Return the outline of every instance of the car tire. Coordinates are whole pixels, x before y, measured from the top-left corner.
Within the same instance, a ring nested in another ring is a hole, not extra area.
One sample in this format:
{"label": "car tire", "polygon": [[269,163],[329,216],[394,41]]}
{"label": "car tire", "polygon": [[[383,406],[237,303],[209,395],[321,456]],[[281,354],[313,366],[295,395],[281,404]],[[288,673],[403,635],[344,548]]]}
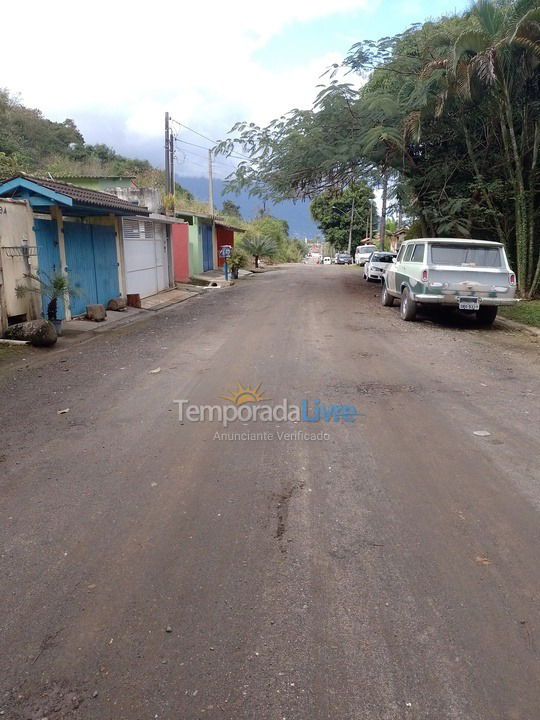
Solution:
{"label": "car tire", "polygon": [[409,289],[406,286],[402,291],[401,297],[400,314],[402,320],[407,321],[414,321],[416,317],[417,308],[416,303],[411,297]]}
{"label": "car tire", "polygon": [[383,280],[383,286],[381,296],[381,302],[383,306],[389,307],[393,306],[394,302],[394,297],[388,293],[387,286],[386,288],[386,284]]}
{"label": "car tire", "polygon": [[479,310],[476,313],[476,318],[479,323],[486,326],[492,325],[497,315],[498,306],[494,305],[487,305],[485,306],[481,306]]}

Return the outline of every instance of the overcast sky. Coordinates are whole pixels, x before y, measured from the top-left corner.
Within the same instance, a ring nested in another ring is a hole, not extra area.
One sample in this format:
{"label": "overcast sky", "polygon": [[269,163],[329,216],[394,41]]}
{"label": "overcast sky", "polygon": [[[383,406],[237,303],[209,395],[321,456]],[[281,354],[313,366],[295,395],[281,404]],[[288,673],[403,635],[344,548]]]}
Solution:
{"label": "overcast sky", "polygon": [[[120,152],[162,164],[163,118],[166,109],[180,122],[213,139],[222,139],[235,121],[246,120],[264,124],[294,107],[310,108],[322,74],[333,62],[340,61],[351,45],[361,39],[374,39],[401,31],[411,24],[462,9],[469,4],[463,0],[275,0],[266,4],[245,0],[181,2],[158,0],[144,3],[95,0],[89,3],[60,0],[27,0],[23,6],[7,2],[2,9],[2,53],[4,58],[1,85],[20,95],[23,103],[40,109],[53,120],[74,119],[88,142],[105,142]],[[177,172],[181,175],[203,175],[207,168],[205,150],[178,142]],[[210,143],[182,128],[179,139],[207,147]],[[216,163],[216,175],[228,174],[223,158]]]}

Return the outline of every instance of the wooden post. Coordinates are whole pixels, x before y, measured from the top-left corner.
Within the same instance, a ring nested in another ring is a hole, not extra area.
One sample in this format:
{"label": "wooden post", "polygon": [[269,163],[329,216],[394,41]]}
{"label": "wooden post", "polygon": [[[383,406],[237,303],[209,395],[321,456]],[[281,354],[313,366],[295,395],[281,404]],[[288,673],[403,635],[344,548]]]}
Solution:
{"label": "wooden post", "polygon": [[[51,206],[50,210],[52,219],[56,220],[57,226],[57,233],[61,268],[60,269],[61,274],[68,279],[68,274],[66,270],[67,264],[64,237],[64,227],[63,218],[61,210],[58,206]],[[68,321],[72,319],[69,294],[65,293],[64,297],[65,319]]]}

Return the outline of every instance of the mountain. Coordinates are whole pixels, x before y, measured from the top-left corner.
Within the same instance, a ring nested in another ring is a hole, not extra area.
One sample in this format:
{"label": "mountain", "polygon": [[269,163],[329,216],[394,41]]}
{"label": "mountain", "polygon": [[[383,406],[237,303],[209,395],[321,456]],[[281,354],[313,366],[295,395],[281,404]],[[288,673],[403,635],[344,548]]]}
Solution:
{"label": "mountain", "polygon": [[[309,202],[299,201],[295,203],[291,201],[284,201],[278,204],[266,203],[266,212],[288,223],[291,236],[312,238],[319,232],[316,225],[310,216]],[[237,195],[223,192],[224,181],[220,179],[215,179],[213,185],[215,208],[220,209],[224,200],[228,199],[240,206],[242,217],[247,220],[253,219],[264,205],[260,198],[250,197],[246,190]],[[194,195],[197,200],[204,202],[209,200],[208,185],[208,179],[200,177],[176,176],[177,181]]]}

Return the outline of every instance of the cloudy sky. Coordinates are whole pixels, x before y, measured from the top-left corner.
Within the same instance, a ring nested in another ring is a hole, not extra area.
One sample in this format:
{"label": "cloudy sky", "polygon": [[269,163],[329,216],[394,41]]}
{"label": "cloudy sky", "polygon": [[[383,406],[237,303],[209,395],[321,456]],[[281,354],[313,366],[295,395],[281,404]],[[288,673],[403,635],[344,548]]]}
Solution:
{"label": "cloudy sky", "polygon": [[[21,6],[12,2],[3,7],[2,51],[5,61],[0,84],[19,96],[25,104],[39,108],[52,120],[74,119],[88,142],[105,142],[123,153],[161,164],[163,115],[167,109],[176,120],[213,139],[222,139],[235,121],[246,120],[263,124],[294,107],[310,108],[322,73],[334,62],[341,60],[350,46],[358,40],[385,36],[405,29],[409,24],[463,9],[469,3],[464,0],[279,0],[264,4],[246,0],[179,2],[156,0],[150,3],[130,3],[98,0],[88,3],[60,0],[27,0],[23,7],[28,20],[21,26]],[[208,147],[209,142],[178,126],[177,172],[181,175],[204,175],[207,161],[204,150],[186,142]],[[228,174],[222,158],[216,165],[216,175]]]}

